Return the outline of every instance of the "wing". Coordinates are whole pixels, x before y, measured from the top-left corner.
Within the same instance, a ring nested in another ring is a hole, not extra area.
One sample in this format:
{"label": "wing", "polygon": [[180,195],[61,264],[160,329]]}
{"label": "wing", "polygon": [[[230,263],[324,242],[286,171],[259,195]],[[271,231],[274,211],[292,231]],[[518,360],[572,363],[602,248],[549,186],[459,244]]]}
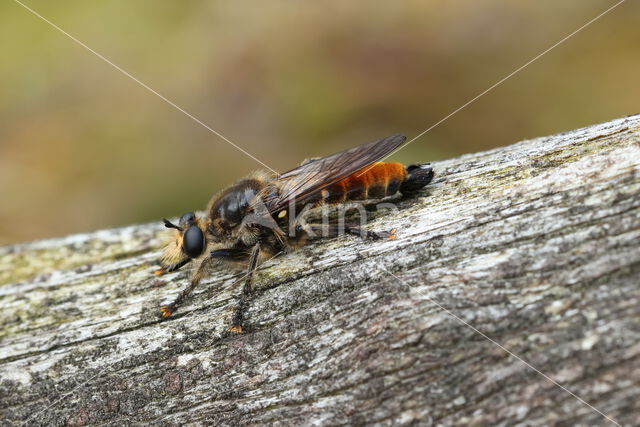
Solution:
{"label": "wing", "polygon": [[272,214],[281,210],[289,205],[289,200],[294,199],[297,205],[302,204],[316,195],[323,189],[349,176],[384,157],[398,147],[405,141],[406,137],[402,135],[395,135],[349,149],[302,165],[280,175],[278,179],[279,192],[271,195],[264,200],[268,210]]}

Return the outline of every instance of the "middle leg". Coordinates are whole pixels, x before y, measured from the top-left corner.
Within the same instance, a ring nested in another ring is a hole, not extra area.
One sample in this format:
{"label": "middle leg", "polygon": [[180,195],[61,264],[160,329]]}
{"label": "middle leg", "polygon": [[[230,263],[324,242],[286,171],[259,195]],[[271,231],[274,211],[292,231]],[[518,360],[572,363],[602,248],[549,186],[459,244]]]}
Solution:
{"label": "middle leg", "polygon": [[245,280],[239,302],[233,317],[233,324],[229,332],[241,333],[244,332],[243,324],[244,316],[244,312],[249,301],[252,291],[252,280],[253,274],[257,266],[257,262],[260,252],[260,243],[256,243],[253,247],[249,258],[249,262]]}

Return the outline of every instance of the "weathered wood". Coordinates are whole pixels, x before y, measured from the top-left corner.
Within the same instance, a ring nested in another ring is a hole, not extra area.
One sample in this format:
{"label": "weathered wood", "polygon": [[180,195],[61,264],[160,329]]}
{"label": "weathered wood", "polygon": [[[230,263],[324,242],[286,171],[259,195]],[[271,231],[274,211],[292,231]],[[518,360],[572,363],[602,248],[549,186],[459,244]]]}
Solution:
{"label": "weathered wood", "polygon": [[377,213],[371,229],[398,228],[398,239],[372,242],[348,236],[317,243],[264,264],[255,276],[258,293],[247,314],[249,332],[241,336],[227,333],[239,288],[231,272],[215,271],[171,320],[160,322],[157,317],[158,304],[175,295],[187,282],[186,272],[157,279],[152,274],[159,257],[161,222],[0,248],[0,302],[3,312],[1,323],[0,400],[3,423],[54,424],[306,423],[459,424],[604,424],[608,420],[440,308],[446,308],[621,424],[640,424],[640,115],[595,126],[436,163],[437,180],[415,199],[400,202],[398,214]]}

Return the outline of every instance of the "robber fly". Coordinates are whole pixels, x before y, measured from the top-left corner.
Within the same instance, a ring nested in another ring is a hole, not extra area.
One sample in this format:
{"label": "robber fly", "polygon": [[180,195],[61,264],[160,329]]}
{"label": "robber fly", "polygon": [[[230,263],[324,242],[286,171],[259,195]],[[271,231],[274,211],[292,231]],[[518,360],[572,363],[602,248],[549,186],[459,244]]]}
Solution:
{"label": "robber fly", "polygon": [[225,263],[240,263],[246,267],[246,277],[239,304],[233,319],[232,332],[243,332],[243,310],[251,293],[251,279],[259,260],[271,257],[285,250],[299,246],[313,236],[334,237],[342,231],[371,238],[395,237],[394,232],[376,233],[349,226],[339,227],[332,225],[309,224],[294,220],[304,207],[343,203],[353,200],[380,199],[400,192],[404,195],[415,192],[428,184],[433,178],[433,170],[426,164],[405,166],[400,163],[378,161],[401,145],[406,138],[400,134],[349,149],[323,158],[307,160],[300,166],[277,176],[258,172],[242,179],[213,197],[209,203],[205,217],[198,217],[192,212],[182,215],[177,225],[164,218],[164,225],[173,232],[164,251],[162,268],[156,271],[157,275],[173,272],[192,262],[197,262],[190,283],[172,303],[161,307],[162,317],[169,317],[193,290],[212,267]]}

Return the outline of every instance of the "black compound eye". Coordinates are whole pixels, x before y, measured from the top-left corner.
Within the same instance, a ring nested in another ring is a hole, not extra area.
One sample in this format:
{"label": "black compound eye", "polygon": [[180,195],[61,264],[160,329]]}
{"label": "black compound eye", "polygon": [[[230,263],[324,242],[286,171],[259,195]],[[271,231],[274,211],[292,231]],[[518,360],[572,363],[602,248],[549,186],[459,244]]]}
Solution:
{"label": "black compound eye", "polygon": [[179,224],[184,228],[186,228],[189,226],[193,225],[195,222],[195,215],[193,212],[189,212],[182,215],[179,220]]}
{"label": "black compound eye", "polygon": [[195,226],[191,226],[186,231],[183,236],[183,250],[187,256],[191,258],[195,258],[199,256],[203,252],[205,244],[205,239],[203,234],[199,227]]}

